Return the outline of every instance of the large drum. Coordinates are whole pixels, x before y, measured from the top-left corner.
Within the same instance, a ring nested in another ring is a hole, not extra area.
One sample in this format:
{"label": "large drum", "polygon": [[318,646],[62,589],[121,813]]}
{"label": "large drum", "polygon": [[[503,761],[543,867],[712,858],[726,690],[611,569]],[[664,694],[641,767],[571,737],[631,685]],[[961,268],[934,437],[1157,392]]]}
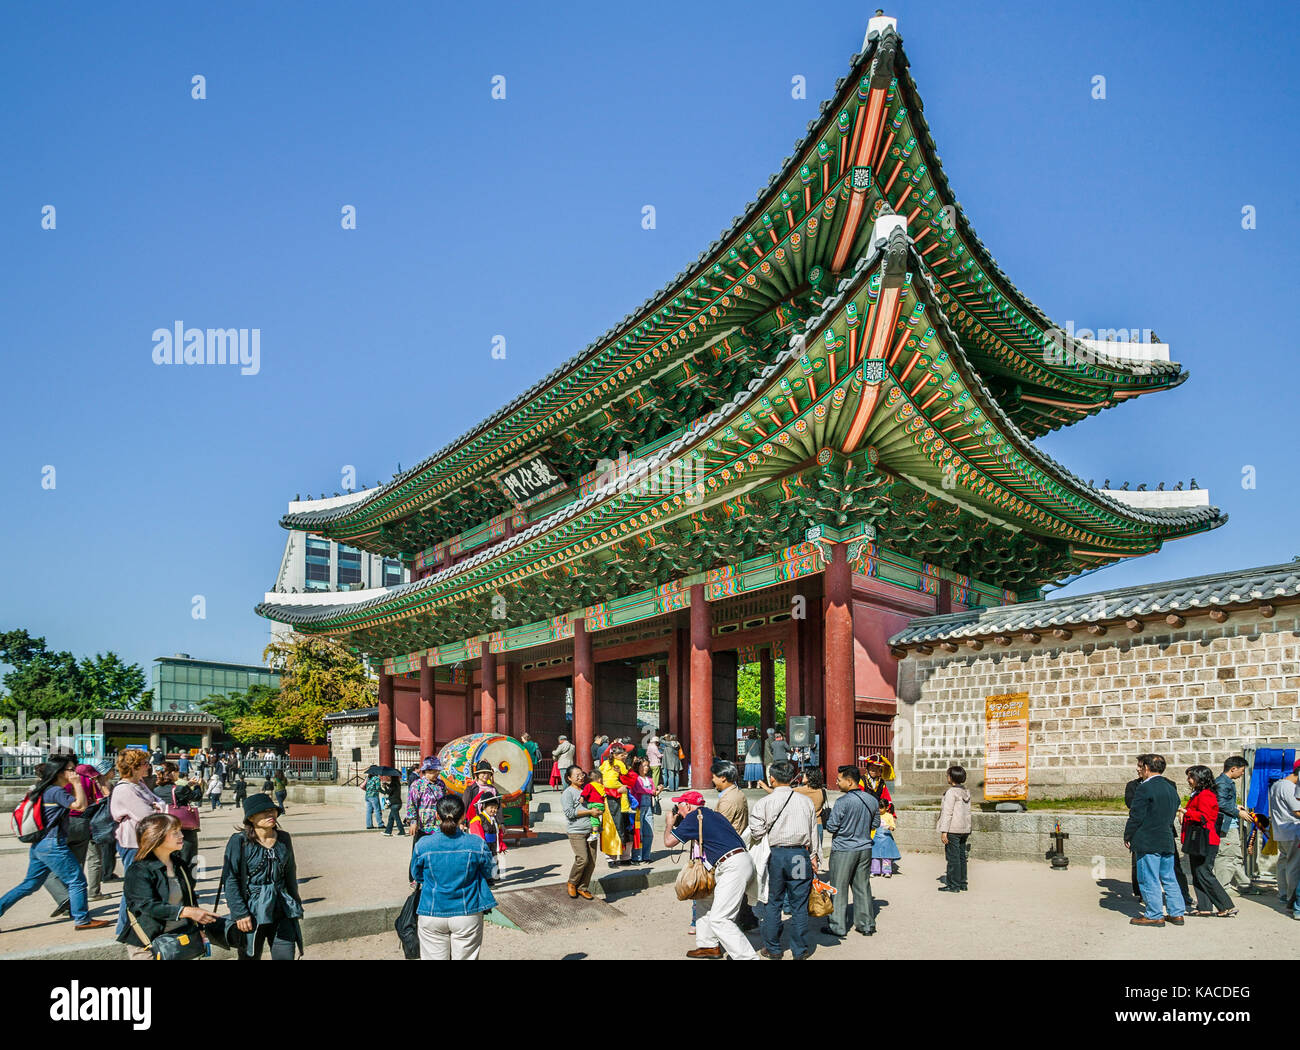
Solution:
{"label": "large drum", "polygon": [[526,747],[518,741],[504,734],[490,733],[478,733],[460,737],[447,744],[438,755],[442,765],[440,776],[451,791],[463,793],[473,777],[474,767],[480,762],[486,761],[492,766],[495,784],[505,802],[518,798],[530,789],[533,775],[532,759]]}

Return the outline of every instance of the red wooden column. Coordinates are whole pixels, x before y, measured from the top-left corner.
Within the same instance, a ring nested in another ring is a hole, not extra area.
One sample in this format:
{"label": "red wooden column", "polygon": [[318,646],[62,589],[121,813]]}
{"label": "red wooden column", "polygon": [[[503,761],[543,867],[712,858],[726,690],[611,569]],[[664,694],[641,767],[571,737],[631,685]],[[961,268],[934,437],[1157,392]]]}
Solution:
{"label": "red wooden column", "polygon": [[772,649],[766,646],[760,652],[760,738],[765,740],[768,729],[774,726],[775,697],[774,664]]}
{"label": "red wooden column", "polygon": [[681,632],[675,625],[669,634],[667,671],[668,677],[668,690],[666,704],[661,711],[661,717],[664,721],[661,727],[664,731],[680,734],[682,730],[681,705],[682,657]]}
{"label": "red wooden column", "polygon": [[692,776],[690,787],[705,788],[711,785],[710,769],[713,750],[713,693],[711,643],[712,633],[711,610],[705,597],[704,584],[694,584],[691,588],[690,625],[690,747],[688,755]]}
{"label": "red wooden column", "polygon": [[573,733],[576,750],[575,762],[585,768],[590,765],[592,744],[594,739],[594,670],[591,641],[591,637],[586,631],[584,619],[577,619],[574,624]]}
{"label": "red wooden column", "polygon": [[434,671],[427,656],[420,658],[420,703],[419,724],[420,752],[422,758],[434,756],[435,734],[435,720],[434,716],[435,688]]}
{"label": "red wooden column", "polygon": [[854,762],[855,688],[853,654],[852,583],[846,543],[835,543],[832,547],[832,556],[825,573],[824,651],[825,687],[825,750],[826,768],[831,771]]}
{"label": "red wooden column", "polygon": [[497,695],[498,691],[496,654],[492,652],[485,640],[481,655],[481,724],[483,733],[497,733]]}
{"label": "red wooden column", "polygon": [[394,738],[395,723],[394,718],[394,687],[392,675],[381,671],[379,675],[378,708],[378,730],[379,764],[392,767],[395,761]]}

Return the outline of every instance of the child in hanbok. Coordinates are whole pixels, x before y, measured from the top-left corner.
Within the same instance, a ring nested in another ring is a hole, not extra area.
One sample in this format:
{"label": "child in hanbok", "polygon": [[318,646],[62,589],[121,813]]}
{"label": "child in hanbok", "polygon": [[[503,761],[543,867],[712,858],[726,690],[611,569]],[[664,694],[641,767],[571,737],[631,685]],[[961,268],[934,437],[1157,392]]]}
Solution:
{"label": "child in hanbok", "polygon": [[893,837],[893,832],[896,828],[896,818],[893,813],[883,812],[880,816],[880,826],[873,832],[871,871],[872,876],[892,877],[895,861],[901,859],[901,853]]}

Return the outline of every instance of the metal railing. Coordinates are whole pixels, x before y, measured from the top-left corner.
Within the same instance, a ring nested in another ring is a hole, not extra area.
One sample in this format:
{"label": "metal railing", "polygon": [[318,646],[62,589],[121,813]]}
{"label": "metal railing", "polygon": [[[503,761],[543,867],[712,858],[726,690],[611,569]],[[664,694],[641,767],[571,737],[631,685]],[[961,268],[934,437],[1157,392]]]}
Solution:
{"label": "metal railing", "polygon": [[246,758],[241,761],[240,769],[250,784],[256,779],[264,779],[279,770],[284,771],[287,781],[334,781],[337,777],[337,763],[335,759],[303,758],[289,758],[280,757],[273,759]]}
{"label": "metal railing", "polygon": [[[338,778],[338,764],[333,758],[283,758],[269,759],[244,759],[240,767],[251,788],[254,781],[260,781],[281,769],[290,783],[297,781],[332,781]],[[13,755],[0,755],[0,781],[15,783],[30,782],[36,780],[36,767],[45,761],[45,756]],[[190,771],[197,774],[198,766],[191,760]],[[102,756],[109,759],[117,759],[115,752]],[[212,776],[209,768],[207,775]]]}
{"label": "metal railing", "polygon": [[29,756],[2,754],[0,758],[0,781],[27,782],[36,781],[36,767],[44,761],[44,756]]}

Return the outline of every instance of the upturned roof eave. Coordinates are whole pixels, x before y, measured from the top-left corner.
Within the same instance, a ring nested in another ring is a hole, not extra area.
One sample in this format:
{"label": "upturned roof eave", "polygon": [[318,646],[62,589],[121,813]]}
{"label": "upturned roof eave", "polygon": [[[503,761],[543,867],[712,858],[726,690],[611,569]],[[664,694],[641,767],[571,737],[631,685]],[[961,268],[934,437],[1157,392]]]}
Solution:
{"label": "upturned roof eave", "polygon": [[[1055,476],[1057,481],[1123,518],[1164,527],[1169,538],[1202,528],[1216,527],[1207,521],[1218,515],[1217,508],[1198,508],[1185,514],[1167,509],[1155,515],[1106,498],[1036,448],[1001,409],[968,360],[951,326],[927,287],[920,293],[928,300],[927,306],[943,324],[944,340],[963,367],[963,379],[981,402],[980,406],[1022,454],[1034,457],[1041,469]],[[287,607],[264,602],[255,607],[259,615],[292,625],[320,624],[345,613],[368,612],[388,602],[434,588],[538,538],[615,495],[629,480],[620,478],[531,525],[522,532],[455,565],[417,581],[390,588],[368,600],[347,606]],[[775,384],[796,359],[794,346],[786,348],[738,395],[645,461],[639,470],[647,472],[661,468],[719,432],[755,398]],[[886,243],[882,240],[868,250],[843,277],[817,317],[811,320],[804,340],[814,339],[845,305],[859,283],[868,279]],[[909,260],[914,271],[920,261],[909,239]]]}
{"label": "upturned roof eave", "polygon": [[[958,225],[963,237],[979,254],[981,267],[992,276],[1014,300],[1017,307],[1045,330],[1060,329],[1041,307],[1012,281],[980,238],[954,191],[942,163],[935,140],[924,114],[924,103],[917,85],[910,72],[910,66],[900,37],[895,72],[901,92],[906,92],[914,106],[908,105],[907,110],[917,132],[919,148],[925,156],[928,170],[941,195],[953,204]],[[1146,393],[1173,388],[1185,380],[1187,372],[1179,362],[1156,361],[1134,362],[1093,352],[1096,363],[1117,376],[1134,377],[1143,374],[1140,369],[1167,375],[1167,380],[1135,392]],[[1113,380],[1072,374],[1072,381],[1103,387],[1115,385]],[[1056,388],[1034,383],[1039,389],[1052,390]],[[1072,425],[1080,420],[1073,420],[1060,425]]]}
{"label": "upturned roof eave", "polygon": [[[959,336],[934,294],[934,280],[910,238],[907,245],[909,268],[921,281],[913,281],[912,288],[925,305],[927,316],[934,317],[943,345],[947,347],[955,368],[985,415],[1015,451],[1073,494],[1120,518],[1139,524],[1157,526],[1162,530],[1158,538],[1174,538],[1221,525],[1227,518],[1215,507],[1164,508],[1165,513],[1153,513],[1113,499],[1080,478],[1038,447],[1019,427],[988,389],[979,370],[971,360]],[[1083,526],[1090,532],[1097,532],[1093,527]],[[1020,497],[1033,502],[1026,493]]]}

